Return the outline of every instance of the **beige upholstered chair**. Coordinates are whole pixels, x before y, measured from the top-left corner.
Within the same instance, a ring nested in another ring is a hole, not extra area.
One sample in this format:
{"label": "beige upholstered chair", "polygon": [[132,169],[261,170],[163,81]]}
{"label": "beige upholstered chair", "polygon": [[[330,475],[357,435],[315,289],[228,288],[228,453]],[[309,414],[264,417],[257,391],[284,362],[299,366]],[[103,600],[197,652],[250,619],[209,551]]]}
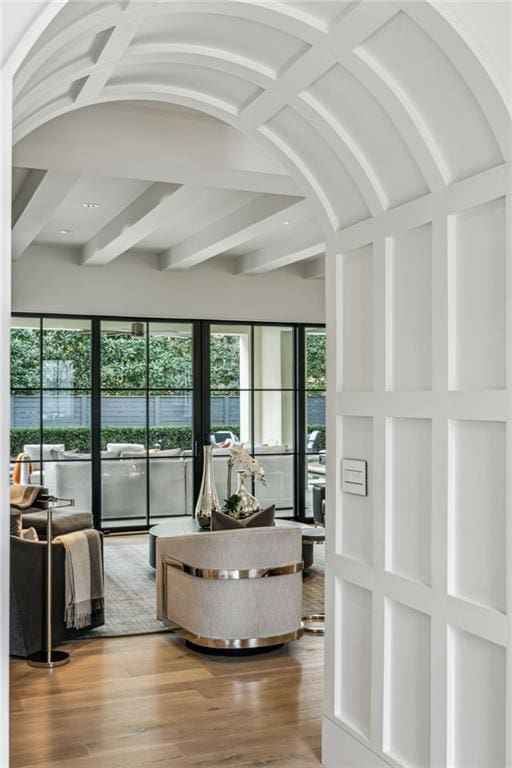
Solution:
{"label": "beige upholstered chair", "polygon": [[279,645],[298,638],[302,633],[302,542],[300,530],[292,528],[256,528],[247,530],[206,532],[158,538],[156,544],[157,568],[157,616],[162,622],[177,624],[182,630],[186,640],[196,645],[214,649],[244,650]]}

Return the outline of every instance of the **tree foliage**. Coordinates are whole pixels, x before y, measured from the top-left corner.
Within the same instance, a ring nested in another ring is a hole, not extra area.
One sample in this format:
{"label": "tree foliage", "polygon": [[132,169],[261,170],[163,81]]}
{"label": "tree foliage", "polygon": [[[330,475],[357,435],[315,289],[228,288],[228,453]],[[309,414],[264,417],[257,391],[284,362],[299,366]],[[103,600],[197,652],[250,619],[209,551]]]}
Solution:
{"label": "tree foliage", "polygon": [[318,389],[322,390],[326,388],[326,333],[308,333],[306,339],[306,389]]}
{"label": "tree foliage", "polygon": [[[150,335],[147,350],[145,337],[110,332],[101,334],[101,383],[103,388],[112,390],[121,389],[171,389],[191,388],[193,384],[192,355],[192,339],[187,336]],[[12,386],[19,389],[34,390],[40,386],[42,374],[43,387],[62,386],[77,389],[88,389],[91,385],[91,349],[90,334],[84,330],[45,329],[42,334],[43,366],[41,373],[40,362],[41,337],[38,329],[14,328],[11,333],[11,376]],[[236,390],[240,387],[240,351],[239,338],[233,334],[213,334],[210,340],[211,389]],[[325,389],[325,334],[308,334],[306,348],[307,388]],[[149,382],[146,374],[149,369]]]}

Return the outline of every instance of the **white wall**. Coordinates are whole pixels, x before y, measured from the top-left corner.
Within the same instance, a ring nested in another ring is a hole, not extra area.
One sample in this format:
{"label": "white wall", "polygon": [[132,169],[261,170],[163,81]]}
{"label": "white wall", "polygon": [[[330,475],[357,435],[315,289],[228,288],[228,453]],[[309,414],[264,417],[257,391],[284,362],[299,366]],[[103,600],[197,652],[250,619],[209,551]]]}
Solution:
{"label": "white wall", "polygon": [[159,317],[311,322],[323,323],[325,319],[325,284],[323,280],[305,280],[299,272],[289,268],[258,276],[233,275],[223,263],[213,263],[183,271],[159,271],[157,256],[128,254],[101,268],[78,266],[76,252],[44,246],[33,246],[19,261],[12,264],[12,311],[50,312]]}
{"label": "white wall", "polygon": [[[512,765],[512,516],[511,512],[512,304],[510,165],[503,165],[376,218],[372,222],[338,232],[329,245],[327,279],[329,344],[329,423],[338,425],[329,435],[330,478],[328,508],[328,667],[323,759],[326,768],[391,766],[503,768]],[[340,493],[342,456],[369,461],[369,494],[366,498]]]}

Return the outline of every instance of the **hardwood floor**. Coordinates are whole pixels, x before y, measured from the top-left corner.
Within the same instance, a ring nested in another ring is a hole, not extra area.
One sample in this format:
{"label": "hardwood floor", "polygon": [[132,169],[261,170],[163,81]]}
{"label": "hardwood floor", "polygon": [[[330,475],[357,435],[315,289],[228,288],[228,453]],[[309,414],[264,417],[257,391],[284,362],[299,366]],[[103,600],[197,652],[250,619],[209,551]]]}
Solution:
{"label": "hardwood floor", "polygon": [[137,768],[141,766],[162,766],[173,768],[313,768],[320,765],[321,712],[323,688],[323,639],[307,636],[285,648],[271,654],[241,659],[209,657],[191,652],[173,634],[157,634],[132,637],[86,640],[61,646],[72,653],[71,664],[49,672],[28,667],[24,660],[11,661],[11,768]]}

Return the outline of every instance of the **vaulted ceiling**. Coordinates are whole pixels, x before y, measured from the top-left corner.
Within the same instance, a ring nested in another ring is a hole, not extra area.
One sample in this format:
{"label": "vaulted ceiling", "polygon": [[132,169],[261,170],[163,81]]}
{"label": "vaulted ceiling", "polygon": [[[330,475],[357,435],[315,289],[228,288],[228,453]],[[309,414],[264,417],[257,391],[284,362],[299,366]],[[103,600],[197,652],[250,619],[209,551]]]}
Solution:
{"label": "vaulted ceiling", "polygon": [[39,39],[19,71],[15,83],[14,258],[20,258],[35,243],[70,245],[83,266],[101,266],[129,252],[158,253],[162,270],[188,269],[210,258],[223,259],[230,270],[253,274],[303,262],[304,276],[322,276],[322,255],[330,232],[355,226],[392,208],[499,165],[510,158],[509,114],[502,98],[478,60],[437,8],[426,2],[259,2],[248,0],[221,2],[123,0],[115,2],[68,2]]}
{"label": "vaulted ceiling", "polygon": [[82,266],[103,266],[128,253],[158,255],[161,270],[188,269],[211,259],[223,260],[226,271],[247,274],[259,274],[300,262],[304,277],[320,278],[324,273],[325,239],[310,206],[282,166],[255,143],[221,121],[194,110],[149,102],[122,102],[86,108],[64,115],[33,131],[18,143],[14,151],[13,201],[13,259],[18,259],[37,245],[72,250]]}

